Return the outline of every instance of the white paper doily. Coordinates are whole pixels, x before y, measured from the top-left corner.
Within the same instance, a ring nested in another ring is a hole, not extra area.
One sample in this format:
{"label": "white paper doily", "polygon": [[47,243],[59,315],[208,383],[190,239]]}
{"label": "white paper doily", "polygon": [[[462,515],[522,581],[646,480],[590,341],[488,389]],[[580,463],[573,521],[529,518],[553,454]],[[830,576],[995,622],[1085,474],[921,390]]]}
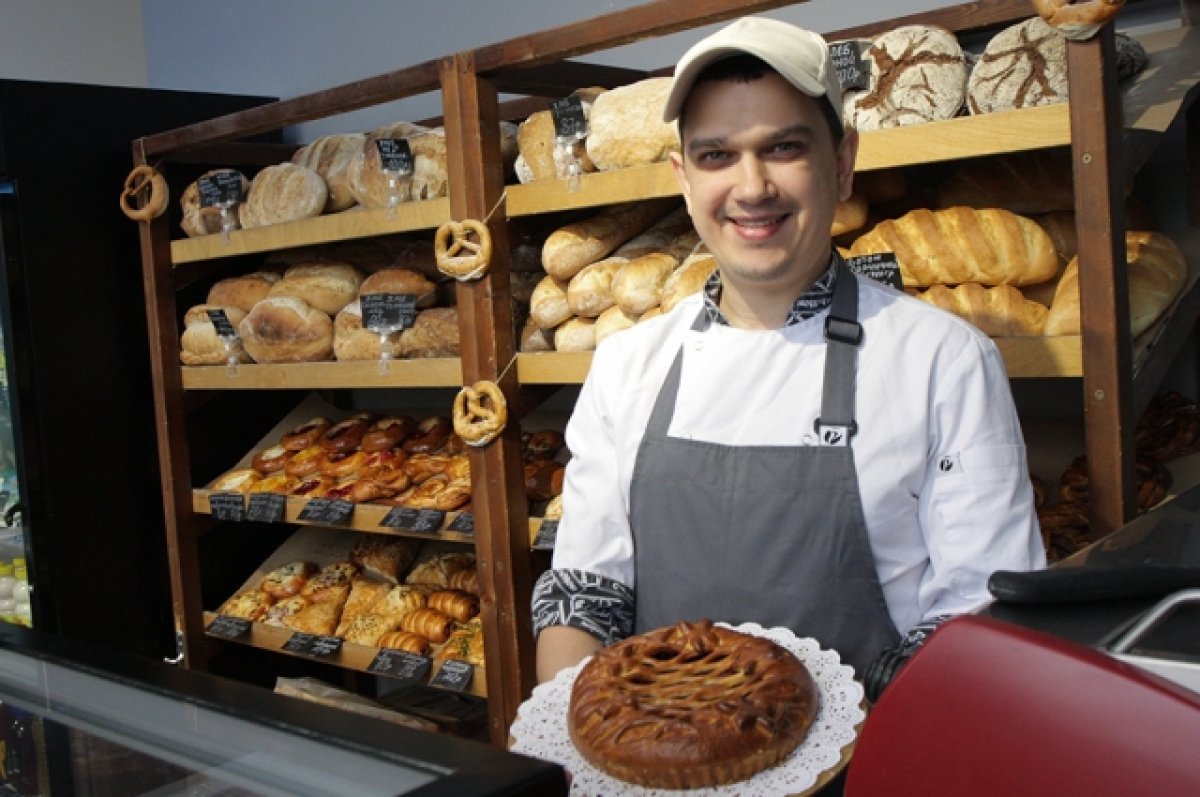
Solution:
{"label": "white paper doily", "polygon": [[[821,650],[815,639],[796,637],[790,630],[781,627],[765,628],[753,623],[732,626],[721,624],[744,633],[768,638],[792,652],[806,665],[818,688],[819,701],[818,713],[807,737],[788,759],[741,782],[725,786],[693,790],[688,794],[756,797],[799,794],[812,787],[822,773],[838,764],[844,747],[856,739],[856,727],[866,716],[861,706],[864,694],[861,684],[854,680],[852,667],[841,664],[837,651]],[[672,797],[685,793],[679,790],[645,788],[616,779],[595,768],[581,757],[570,740],[567,728],[567,713],[573,681],[586,661],[560,672],[553,680],[535,688],[530,698],[521,705],[510,731],[514,741],[510,750],[560,764],[573,775],[570,794],[576,797],[597,797],[601,795],[635,795],[639,797]]]}

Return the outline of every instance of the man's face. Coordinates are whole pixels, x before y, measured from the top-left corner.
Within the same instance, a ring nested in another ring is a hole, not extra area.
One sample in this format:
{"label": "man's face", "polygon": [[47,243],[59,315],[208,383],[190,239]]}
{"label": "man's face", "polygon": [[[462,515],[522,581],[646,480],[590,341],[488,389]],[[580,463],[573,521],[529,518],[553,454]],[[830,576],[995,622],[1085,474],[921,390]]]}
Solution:
{"label": "man's face", "polygon": [[726,282],[763,287],[804,288],[828,267],[830,236],[836,201],[850,197],[858,136],[850,130],[837,150],[818,102],[802,93],[777,74],[770,71],[761,78],[747,82],[724,80],[704,82],[694,86],[688,100],[681,153],[671,158],[697,232],[716,257]]}

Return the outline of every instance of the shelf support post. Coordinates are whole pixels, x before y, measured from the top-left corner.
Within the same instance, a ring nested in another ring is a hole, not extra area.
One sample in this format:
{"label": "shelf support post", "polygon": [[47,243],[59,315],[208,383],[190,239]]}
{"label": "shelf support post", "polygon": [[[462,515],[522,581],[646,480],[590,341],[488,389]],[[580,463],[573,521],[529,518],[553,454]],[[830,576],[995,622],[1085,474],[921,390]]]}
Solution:
{"label": "shelf support post", "polygon": [[[478,76],[472,53],[463,53],[441,60],[441,71],[451,215],[454,220],[474,219],[486,223],[494,243],[490,268],[482,279],[457,283],[457,292],[464,384],[490,379],[500,386],[510,407],[517,407],[516,347],[509,277],[509,254],[496,86]],[[508,426],[494,442],[470,451],[478,565],[483,595],[481,610],[486,651],[490,738],[496,744],[504,747],[519,704],[532,690],[535,678],[531,613],[532,571],[519,427],[515,414],[510,412]]]}

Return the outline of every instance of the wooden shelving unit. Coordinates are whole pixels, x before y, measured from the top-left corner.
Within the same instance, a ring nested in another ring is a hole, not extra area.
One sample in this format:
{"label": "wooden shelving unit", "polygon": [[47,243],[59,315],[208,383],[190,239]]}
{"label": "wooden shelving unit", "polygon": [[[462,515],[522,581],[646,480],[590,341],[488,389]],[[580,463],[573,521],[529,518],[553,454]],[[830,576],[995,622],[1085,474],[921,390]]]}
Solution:
{"label": "wooden shelving unit", "polygon": [[[386,74],[137,140],[132,147],[136,163],[192,161],[204,150],[234,151],[248,137],[425,92],[441,92],[449,157],[450,197],[402,206],[395,211],[352,211],[300,222],[187,240],[172,240],[165,217],[142,227],[142,247],[175,617],[184,664],[203,669],[215,643],[203,633],[211,607],[203,606],[198,541],[211,526],[206,493],[196,489],[189,448],[189,412],[208,397],[261,391],[453,388],[482,379],[498,380],[513,407],[528,407],[550,386],[582,383],[591,361],[590,354],[518,354],[512,337],[507,220],[678,194],[675,179],[665,164],[585,176],[577,192],[556,181],[505,186],[496,130],[505,108],[498,99],[503,92],[553,100],[582,86],[634,81],[649,73],[588,65],[572,59],[640,40],[792,4],[784,0],[657,0],[637,7],[423,63]],[[1193,102],[1200,80],[1200,34],[1185,25],[1144,39],[1154,65],[1119,94],[1112,74],[1112,31],[1070,47],[1071,93],[1079,102],[863,134],[858,167],[865,172],[1052,147],[1072,148],[1083,268],[1083,336],[998,341],[1012,377],[1082,379],[1096,529],[1114,529],[1132,516],[1132,419],[1146,404],[1196,325],[1200,301],[1194,278],[1162,326],[1138,342],[1129,341],[1123,261],[1123,221],[1116,187],[1138,172],[1171,127],[1190,114],[1193,157],[1198,119]],[[221,269],[226,258],[403,232],[430,235],[444,220],[487,218],[497,252],[485,279],[456,285],[462,344],[462,358],[388,363],[326,363],[180,368],[178,290]],[[534,574],[529,549],[538,527],[529,517],[524,495],[518,423],[512,423],[495,443],[471,452],[475,550],[479,559],[487,659],[486,678],[491,738],[502,745],[517,707],[534,686],[533,651],[528,604]],[[954,4],[932,12],[824,34],[831,40],[866,35],[921,21],[964,34],[994,29],[1032,14],[1027,0]],[[1190,231],[1179,238],[1197,272],[1200,243]],[[356,514],[355,529],[374,532],[377,525],[367,512]],[[1182,0],[1182,20],[1196,19],[1196,1]],[[1192,225],[1200,227],[1200,202],[1192,201]],[[295,521],[301,508],[288,503],[287,521]]]}

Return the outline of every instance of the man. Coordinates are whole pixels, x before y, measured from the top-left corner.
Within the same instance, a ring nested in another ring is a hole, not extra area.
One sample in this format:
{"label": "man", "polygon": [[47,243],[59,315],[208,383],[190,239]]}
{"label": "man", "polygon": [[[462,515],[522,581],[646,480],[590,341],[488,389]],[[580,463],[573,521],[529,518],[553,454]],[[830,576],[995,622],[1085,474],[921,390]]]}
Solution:
{"label": "man", "polygon": [[986,579],[993,570],[1044,567],[1021,433],[1002,360],[990,340],[969,324],[846,269],[830,240],[835,204],[850,196],[859,136],[842,128],[840,89],[822,37],[781,22],[755,17],[740,20],[695,45],[679,62],[663,118],[678,122],[682,149],[671,159],[694,225],[720,267],[705,289],[666,314],[607,339],[598,349],[567,430],[568,464],[553,568],[539,580],[533,600],[539,678],[545,680],[617,638],[680,621],[700,619],[782,625],[838,651],[860,678],[885,651],[911,652],[938,621],[986,601]]}

